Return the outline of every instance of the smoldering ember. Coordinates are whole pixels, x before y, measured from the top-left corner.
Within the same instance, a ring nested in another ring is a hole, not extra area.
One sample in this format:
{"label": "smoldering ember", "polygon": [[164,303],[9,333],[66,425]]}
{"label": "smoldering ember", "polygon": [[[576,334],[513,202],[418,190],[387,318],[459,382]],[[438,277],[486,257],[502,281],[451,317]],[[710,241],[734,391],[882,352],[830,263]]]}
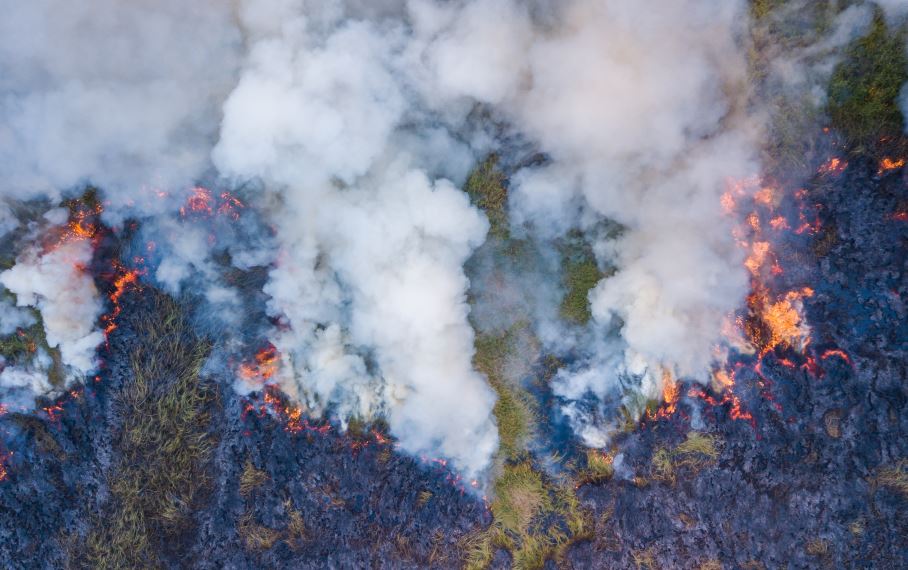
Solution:
{"label": "smoldering ember", "polygon": [[745,570],[908,567],[908,2],[903,0],[347,0],[0,0],[0,567],[14,569],[506,568]]}

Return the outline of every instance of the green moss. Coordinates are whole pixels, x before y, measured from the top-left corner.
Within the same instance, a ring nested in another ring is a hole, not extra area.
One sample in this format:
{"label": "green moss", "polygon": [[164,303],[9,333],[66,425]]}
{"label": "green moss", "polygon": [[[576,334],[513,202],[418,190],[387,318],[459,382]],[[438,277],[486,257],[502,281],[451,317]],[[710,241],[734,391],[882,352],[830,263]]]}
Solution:
{"label": "green moss", "polygon": [[466,191],[474,205],[484,211],[490,222],[489,236],[503,241],[508,240],[510,236],[508,220],[506,178],[498,167],[498,155],[492,154],[485,159],[469,176],[465,186]]}
{"label": "green moss", "polygon": [[191,513],[210,484],[208,465],[214,442],[209,434],[210,410],[217,402],[215,388],[199,377],[199,372],[208,352],[208,344],[194,337],[175,302],[164,294],[152,293],[155,309],[150,317],[137,319],[133,324],[140,342],[130,354],[131,374],[113,393],[113,404],[121,423],[114,435],[115,463],[110,472],[111,499],[100,518],[96,520],[86,542],[86,562],[96,568],[160,567],[156,552],[173,548],[174,541],[187,533],[191,523]]}
{"label": "green moss", "polygon": [[875,144],[883,137],[900,136],[904,127],[904,119],[898,107],[898,97],[901,89],[908,79],[908,57],[905,52],[905,30],[892,31],[888,29],[882,14],[878,11],[870,31],[867,35],[854,41],[848,48],[844,59],[835,68],[828,87],[828,111],[833,126],[845,135],[852,143],[861,147]]}

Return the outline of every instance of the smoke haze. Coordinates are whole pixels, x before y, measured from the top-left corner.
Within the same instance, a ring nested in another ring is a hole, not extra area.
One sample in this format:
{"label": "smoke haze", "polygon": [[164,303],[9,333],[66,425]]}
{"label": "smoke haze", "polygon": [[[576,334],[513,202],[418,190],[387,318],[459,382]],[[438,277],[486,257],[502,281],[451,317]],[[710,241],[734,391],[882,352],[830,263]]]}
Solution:
{"label": "smoke haze", "polygon": [[[476,162],[493,150],[517,163],[528,147],[544,158],[511,173],[509,210],[511,227],[547,244],[576,228],[593,236],[598,263],[618,270],[590,291],[593,322],[582,332],[568,331],[551,310],[540,308],[536,327],[549,348],[577,355],[552,384],[577,432],[589,445],[605,445],[611,427],[578,403],[592,395],[600,408],[614,406],[626,389],[650,398],[659,395],[665,374],[706,381],[725,318],[741,305],[749,283],[720,198],[730,181],[758,174],[759,115],[749,104],[746,47],[748,4],[744,1],[662,0],[643,10],[637,1],[402,0],[398,1],[214,0],[71,3],[60,0],[0,1],[0,158],[5,174],[0,191],[7,201],[72,196],[89,184],[101,189],[105,219],[113,226],[130,217],[143,220],[143,237],[158,244],[149,279],[176,295],[191,281],[240,328],[244,323],[237,292],[224,284],[212,259],[214,237],[229,236],[230,263],[240,269],[267,267],[267,314],[277,324],[262,333],[280,352],[281,368],[272,380],[314,414],[327,414],[338,421],[385,416],[404,451],[449,459],[462,471],[475,475],[487,468],[497,448],[493,390],[471,364],[474,351],[464,264],[486,238],[490,224],[459,188]],[[40,310],[50,346],[60,348],[64,364],[81,373],[93,371],[103,335],[95,324],[104,309],[91,277],[84,272],[93,252],[85,240],[66,242],[52,250],[26,249],[0,281],[16,298],[16,305]],[[259,225],[224,231],[212,221],[193,225],[177,213],[197,183],[238,189]],[[4,370],[0,383],[48,391],[46,385]],[[26,317],[9,303],[0,320],[5,331]],[[0,209],[0,234],[19,223]],[[623,229],[617,234],[596,231],[605,221]],[[238,391],[260,387],[237,379]]]}

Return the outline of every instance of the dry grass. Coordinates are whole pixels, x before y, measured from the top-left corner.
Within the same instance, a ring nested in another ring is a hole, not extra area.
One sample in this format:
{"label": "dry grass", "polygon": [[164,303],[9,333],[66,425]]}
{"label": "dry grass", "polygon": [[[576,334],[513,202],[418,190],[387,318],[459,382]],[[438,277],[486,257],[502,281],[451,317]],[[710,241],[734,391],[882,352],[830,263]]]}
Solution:
{"label": "dry grass", "polygon": [[254,518],[251,512],[247,511],[240,518],[237,525],[237,529],[242,540],[246,548],[250,550],[266,550],[271,548],[281,537],[281,533],[277,530],[266,527],[255,522]]}
{"label": "dry grass", "polygon": [[874,480],[877,485],[885,487],[907,499],[908,499],[908,459],[903,459],[891,466],[885,467],[879,470]]}
{"label": "dry grass", "polygon": [[110,474],[111,499],[87,538],[84,556],[90,566],[97,568],[125,568],[154,566],[158,563],[155,552],[174,548],[174,540],[187,533],[194,507],[210,486],[208,466],[214,443],[209,433],[210,410],[218,401],[213,387],[199,378],[199,371],[208,353],[208,344],[193,336],[177,304],[165,295],[152,291],[154,309],[151,314],[136,318],[132,324],[140,341],[130,355],[132,374],[112,393],[113,404],[121,423],[114,433],[115,462]]}
{"label": "dry grass", "polygon": [[655,558],[655,550],[652,546],[645,549],[636,550],[632,551],[632,558],[637,568],[643,570],[659,570],[659,566]]}
{"label": "dry grass", "polygon": [[597,450],[591,449],[586,452],[586,468],[580,471],[578,475],[578,484],[581,485],[589,483],[599,483],[611,479],[614,474],[614,455]]}
{"label": "dry grass", "polygon": [[254,490],[266,482],[269,477],[264,471],[257,469],[248,458],[240,477],[240,484],[239,489],[242,496],[248,496]]}
{"label": "dry grass", "polygon": [[715,463],[719,455],[720,440],[717,436],[695,432],[689,432],[685,441],[677,445],[674,449],[658,448],[654,453],[651,460],[651,478],[671,484],[675,482],[678,470],[683,469],[695,474],[704,468]]}

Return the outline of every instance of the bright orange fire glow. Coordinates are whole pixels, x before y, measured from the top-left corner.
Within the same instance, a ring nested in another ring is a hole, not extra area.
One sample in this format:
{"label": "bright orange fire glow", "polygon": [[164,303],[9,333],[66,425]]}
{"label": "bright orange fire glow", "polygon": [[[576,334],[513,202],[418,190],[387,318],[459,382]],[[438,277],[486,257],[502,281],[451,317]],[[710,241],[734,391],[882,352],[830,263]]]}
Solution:
{"label": "bright orange fire glow", "polygon": [[139,283],[139,277],[145,273],[145,270],[135,269],[127,269],[118,263],[114,266],[118,274],[113,283],[113,291],[108,295],[114,309],[110,313],[102,315],[101,319],[104,324],[104,335],[109,338],[110,335],[117,327],[116,319],[122,312],[120,301],[124,294],[132,287],[137,287]]}
{"label": "bright orange fire glow", "polygon": [[180,215],[184,217],[189,213],[193,213],[210,215],[213,211],[211,203],[212,201],[212,196],[210,191],[203,187],[195,187],[192,194],[187,200],[186,205],[180,208]]}
{"label": "bright orange fire glow", "polygon": [[879,166],[878,175],[881,175],[892,170],[901,169],[906,163],[905,159],[894,159],[886,157],[881,161]]}
{"label": "bright orange fire glow", "polygon": [[772,218],[769,223],[772,228],[777,231],[791,229],[785,217],[780,215]]}
{"label": "bright orange fire glow", "polygon": [[0,483],[8,478],[9,474],[7,467],[8,462],[10,457],[12,456],[12,451],[7,453],[0,453]]}
{"label": "bright orange fire glow", "polygon": [[848,163],[836,157],[832,157],[819,168],[818,172],[823,175],[840,175],[847,167]]}
{"label": "bright orange fire glow", "polygon": [[238,369],[238,373],[242,380],[249,383],[263,384],[273,377],[279,369],[280,360],[280,356],[277,350],[271,343],[257,352],[253,362],[245,362],[241,364]]}

